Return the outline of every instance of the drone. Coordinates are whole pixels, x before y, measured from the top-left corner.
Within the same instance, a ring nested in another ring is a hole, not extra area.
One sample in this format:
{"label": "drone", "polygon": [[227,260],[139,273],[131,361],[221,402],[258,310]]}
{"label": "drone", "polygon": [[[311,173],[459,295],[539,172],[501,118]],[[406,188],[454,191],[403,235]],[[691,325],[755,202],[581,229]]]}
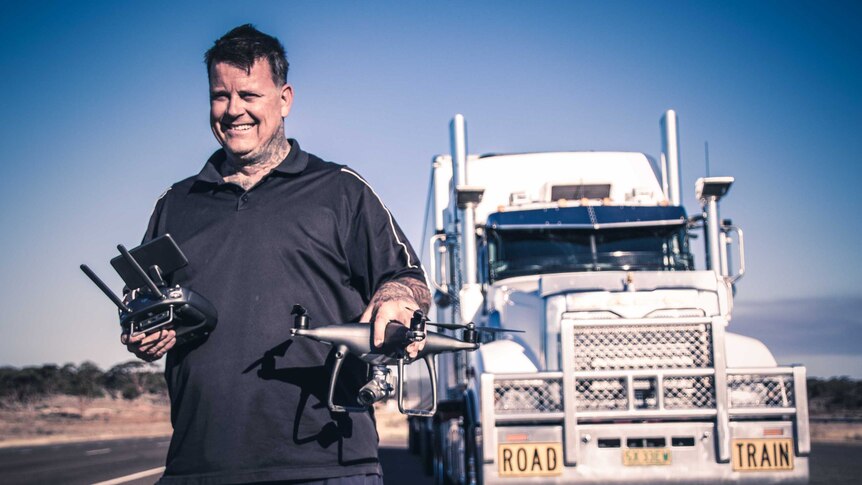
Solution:
{"label": "drone", "polygon": [[129,290],[127,302],[119,298],[85,263],[79,267],[90,279],[114,304],[119,310],[120,324],[124,332],[134,336],[142,334],[148,335],[159,330],[168,328],[176,330],[177,345],[203,340],[215,329],[217,322],[217,312],[214,306],[200,294],[178,285],[169,286],[165,279],[172,273],[188,265],[187,259],[170,235],[166,234],[129,251],[121,244],[117,246],[121,256],[113,258],[110,263],[121,277]]}
{"label": "drone", "polygon": [[[476,350],[480,345],[480,333],[524,332],[494,327],[477,326],[472,322],[463,324],[453,323],[431,323],[421,310],[414,310],[409,326],[396,322],[389,322],[386,327],[384,341],[381,347],[375,347],[372,343],[373,326],[368,323],[353,323],[331,324],[310,328],[307,309],[295,304],[291,313],[294,317],[294,326],[290,331],[292,336],[307,338],[333,346],[334,362],[328,389],[328,409],[333,412],[365,412],[375,403],[391,396],[393,391],[392,386],[386,381],[390,371],[387,366],[397,365],[397,402],[399,411],[408,416],[431,417],[436,412],[437,388],[435,356],[441,353]],[[336,385],[343,362],[348,353],[371,365],[371,379],[358,391],[357,406],[342,406],[334,403]],[[430,377],[432,393],[432,404],[430,409],[412,409],[404,407],[403,390],[404,366],[419,360],[424,360]],[[427,331],[426,325],[453,330],[463,330],[460,339],[448,335]],[[411,358],[405,350],[411,343],[425,341],[424,348]]]}

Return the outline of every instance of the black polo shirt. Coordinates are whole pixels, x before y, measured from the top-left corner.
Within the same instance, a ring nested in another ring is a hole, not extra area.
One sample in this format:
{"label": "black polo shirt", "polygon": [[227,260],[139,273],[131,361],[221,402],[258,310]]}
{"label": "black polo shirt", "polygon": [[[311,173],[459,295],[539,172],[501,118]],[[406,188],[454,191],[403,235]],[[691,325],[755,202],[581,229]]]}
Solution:
{"label": "black polo shirt", "polygon": [[[221,169],[225,156],[221,149],[210,158],[200,173],[173,185],[158,201],[144,240],[169,232],[189,259],[189,266],[175,275],[173,282],[189,287],[209,299],[219,311],[218,327],[203,344],[173,349],[168,353],[165,373],[170,393],[173,433],[163,483],[227,483],[324,478],[380,472],[377,454],[378,439],[372,413],[330,413],[326,405],[327,388],[331,373],[330,346],[305,339],[290,339],[291,307],[297,302],[308,309],[312,325],[357,321],[376,290],[384,281],[405,276],[425,280],[414,251],[372,188],[356,172],[302,151],[293,139],[287,158],[250,191],[222,180]],[[357,391],[366,381],[367,366],[355,359],[345,362],[337,402],[353,404]]]}

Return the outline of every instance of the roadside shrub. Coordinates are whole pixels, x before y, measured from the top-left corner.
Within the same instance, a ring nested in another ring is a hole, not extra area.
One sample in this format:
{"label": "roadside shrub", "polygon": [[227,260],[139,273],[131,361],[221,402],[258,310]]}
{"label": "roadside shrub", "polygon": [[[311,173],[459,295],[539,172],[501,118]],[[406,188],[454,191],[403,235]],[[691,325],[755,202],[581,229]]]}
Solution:
{"label": "roadside shrub", "polygon": [[167,389],[162,372],[157,365],[140,361],[131,361],[119,364],[104,372],[93,362],[84,362],[79,365],[68,363],[61,366],[50,364],[20,368],[8,367],[0,367],[0,407],[31,405],[47,397],[55,395],[67,395],[76,396],[84,400],[100,397],[106,394],[113,396],[121,396],[125,399],[135,399],[145,394],[166,395]]}

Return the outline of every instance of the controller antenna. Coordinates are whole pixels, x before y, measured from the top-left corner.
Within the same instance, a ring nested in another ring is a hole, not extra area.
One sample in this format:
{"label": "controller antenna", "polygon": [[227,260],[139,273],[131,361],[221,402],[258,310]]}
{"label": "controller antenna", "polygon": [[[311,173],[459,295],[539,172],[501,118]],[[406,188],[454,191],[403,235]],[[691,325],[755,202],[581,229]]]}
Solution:
{"label": "controller antenna", "polygon": [[131,311],[113,291],[85,264],[81,264],[80,268],[107,297],[123,312],[130,313]]}
{"label": "controller antenna", "polygon": [[153,281],[140,265],[123,245],[119,244],[117,248],[120,252],[122,256],[126,261],[144,282],[146,285],[155,296],[160,299],[165,299],[165,297]]}

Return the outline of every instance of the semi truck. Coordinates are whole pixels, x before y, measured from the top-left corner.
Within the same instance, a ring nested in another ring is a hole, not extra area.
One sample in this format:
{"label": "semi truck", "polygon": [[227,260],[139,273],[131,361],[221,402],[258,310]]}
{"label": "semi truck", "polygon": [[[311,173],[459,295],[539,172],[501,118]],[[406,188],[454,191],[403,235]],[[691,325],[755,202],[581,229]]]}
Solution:
{"label": "semi truck", "polygon": [[[810,448],[805,367],[797,365],[780,366],[763,342],[729,331],[736,284],[745,272],[744,231],[719,215],[719,203],[735,181],[731,176],[698,178],[695,189],[700,206],[689,215],[681,203],[678,115],[670,109],[660,118],[661,153],[657,160],[643,153],[588,151],[469,155],[464,117],[458,114],[451,122],[451,154],[433,157],[422,253],[434,299],[431,317],[436,321],[523,330],[519,333],[491,334],[477,351],[440,356],[437,365],[439,389],[434,418],[410,417],[410,448],[420,454],[436,483],[480,484],[551,483],[804,483],[808,481]],[[419,377],[406,376],[410,395],[421,401],[430,394]],[[704,263],[697,268],[692,248],[696,238],[704,240]]]}

